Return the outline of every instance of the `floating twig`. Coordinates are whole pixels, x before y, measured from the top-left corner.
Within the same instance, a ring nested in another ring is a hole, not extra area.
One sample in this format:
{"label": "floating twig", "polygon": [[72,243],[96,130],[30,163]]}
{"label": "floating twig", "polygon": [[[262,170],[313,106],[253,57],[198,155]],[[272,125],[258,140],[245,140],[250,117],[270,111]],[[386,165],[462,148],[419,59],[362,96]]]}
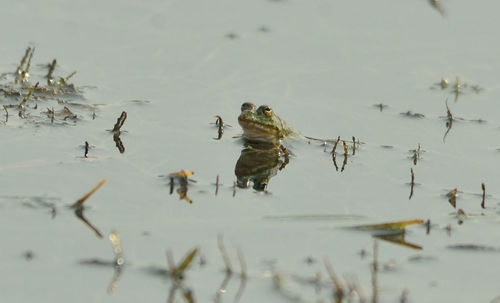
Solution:
{"label": "floating twig", "polygon": [[484,210],[485,208],[485,196],[486,198],[485,189],[485,184],[483,183],[481,184],[482,192],[482,199],[481,206]]}
{"label": "floating twig", "polygon": [[426,224],[426,234],[429,235],[430,233],[431,227],[431,223],[430,219],[428,219],[425,224]]}
{"label": "floating twig", "polygon": [[411,151],[413,151],[413,156],[411,157],[413,160],[413,164],[416,165],[417,165],[418,159],[419,161],[420,157],[421,146],[419,142],[417,149]]}
{"label": "floating twig", "polygon": [[76,71],[74,71],[66,77],[60,77],[59,82],[60,85],[66,85],[69,79],[75,75],[76,73]]}
{"label": "floating twig", "polygon": [[87,199],[93,194],[103,185],[107,182],[106,179],[102,179],[95,187],[86,194],[76,201],[72,206],[74,208],[80,208]]}
{"label": "floating twig", "polygon": [[17,68],[16,73],[17,76],[20,76],[22,74],[24,65],[30,53],[31,49],[31,47],[28,47],[25,52],[24,56],[23,56],[19,65]]}
{"label": "floating twig", "polygon": [[450,131],[452,127],[454,118],[449,108],[447,103],[448,99],[446,99],[445,103],[447,111],[447,120],[445,126],[446,124],[447,131],[446,131],[444,136],[443,137],[443,142],[445,142],[445,139],[448,134]]}
{"label": "floating twig", "polygon": [[127,117],[127,113],[124,111],[123,110],[120,116],[117,120],[116,124],[115,124],[113,129],[111,131],[115,133],[120,132],[120,130]]}
{"label": "floating twig", "polygon": [[219,140],[221,139],[224,132],[224,123],[221,117],[222,116],[216,115],[215,118],[217,118],[216,122],[215,123],[217,127],[218,125],[218,134],[217,138],[212,138],[215,140]]}
{"label": "floating twig", "polygon": [[352,138],[353,143],[352,152],[353,157],[355,155],[356,147],[356,141],[354,135]]}
{"label": "floating twig", "polygon": [[52,85],[54,83],[53,76],[52,76],[55,69],[56,63],[56,59],[53,59],[52,64],[51,62],[48,66],[49,68],[48,73],[46,77],[47,77],[47,85]]}
{"label": "floating twig", "polygon": [[216,182],[215,184],[216,188],[215,192],[215,196],[217,196],[219,187],[219,175],[217,175],[216,178]]}
{"label": "floating twig", "polygon": [[346,140],[342,140],[344,152],[345,157],[347,154],[348,156],[348,150],[347,145],[345,141]]}
{"label": "floating twig", "polygon": [[27,81],[30,75],[29,76],[29,71],[31,63],[32,58],[35,50],[35,48],[34,46],[31,50],[28,60],[26,64],[26,68],[23,72],[23,77],[22,81]]}

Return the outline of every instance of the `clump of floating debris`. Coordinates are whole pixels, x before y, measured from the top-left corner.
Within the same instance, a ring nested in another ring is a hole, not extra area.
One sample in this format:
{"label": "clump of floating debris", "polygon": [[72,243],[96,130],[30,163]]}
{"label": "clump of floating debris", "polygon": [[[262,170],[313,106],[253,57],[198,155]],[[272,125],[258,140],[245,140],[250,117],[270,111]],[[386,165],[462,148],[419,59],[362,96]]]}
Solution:
{"label": "clump of floating debris", "polygon": [[472,84],[461,80],[457,75],[454,82],[450,82],[449,78],[444,77],[438,82],[434,83],[429,89],[436,89],[444,91],[448,91],[455,96],[454,97],[455,102],[458,101],[459,95],[467,94],[472,92],[477,94],[483,91],[485,89],[478,84]]}
{"label": "clump of floating debris", "polygon": [[35,47],[28,47],[22,56],[20,62],[14,71],[1,73],[0,78],[0,103],[3,106],[5,118],[3,123],[7,124],[10,116],[16,116],[28,122],[37,123],[65,124],[74,123],[79,119],[80,115],[73,111],[82,109],[92,112],[94,111],[94,106],[82,103],[80,103],[83,99],[83,91],[70,82],[76,73],[76,71],[71,71],[67,75],[55,76],[58,69],[57,59],[53,59],[50,63],[36,65],[32,64],[35,51]]}

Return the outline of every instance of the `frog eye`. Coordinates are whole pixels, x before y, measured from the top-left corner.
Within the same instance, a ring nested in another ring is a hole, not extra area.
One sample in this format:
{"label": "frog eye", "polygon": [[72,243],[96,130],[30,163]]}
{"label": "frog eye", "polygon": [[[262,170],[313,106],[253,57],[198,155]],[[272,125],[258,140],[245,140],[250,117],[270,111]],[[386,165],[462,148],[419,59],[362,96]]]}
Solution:
{"label": "frog eye", "polygon": [[268,106],[264,106],[262,110],[265,115],[269,117],[272,116],[273,112],[271,108]]}
{"label": "frog eye", "polygon": [[242,112],[248,110],[253,110],[255,108],[255,104],[248,102],[246,102],[241,105],[241,110]]}

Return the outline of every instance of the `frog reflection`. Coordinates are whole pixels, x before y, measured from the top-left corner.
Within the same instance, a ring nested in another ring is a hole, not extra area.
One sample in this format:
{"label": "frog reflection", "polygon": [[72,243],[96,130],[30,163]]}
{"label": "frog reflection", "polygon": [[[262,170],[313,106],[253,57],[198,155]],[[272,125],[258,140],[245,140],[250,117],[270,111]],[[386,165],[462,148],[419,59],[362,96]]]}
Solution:
{"label": "frog reflection", "polygon": [[235,174],[237,178],[237,183],[238,187],[243,188],[249,187],[251,182],[253,183],[253,188],[257,191],[265,191],[270,179],[276,175],[278,171],[283,169],[289,163],[288,155],[283,152],[280,148],[272,144],[258,143],[251,143],[247,142],[245,145],[246,149],[242,150],[235,167]]}

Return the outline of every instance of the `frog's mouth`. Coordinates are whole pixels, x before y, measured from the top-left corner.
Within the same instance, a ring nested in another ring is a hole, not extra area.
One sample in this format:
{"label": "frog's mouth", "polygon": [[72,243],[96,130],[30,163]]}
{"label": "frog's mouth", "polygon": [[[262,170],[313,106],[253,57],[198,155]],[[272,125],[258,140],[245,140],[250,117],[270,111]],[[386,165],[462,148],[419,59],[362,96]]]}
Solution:
{"label": "frog's mouth", "polygon": [[248,120],[240,117],[239,122],[243,130],[244,136],[249,140],[255,141],[270,142],[276,142],[280,139],[278,135],[278,130],[275,126],[264,124],[258,122],[253,120]]}

